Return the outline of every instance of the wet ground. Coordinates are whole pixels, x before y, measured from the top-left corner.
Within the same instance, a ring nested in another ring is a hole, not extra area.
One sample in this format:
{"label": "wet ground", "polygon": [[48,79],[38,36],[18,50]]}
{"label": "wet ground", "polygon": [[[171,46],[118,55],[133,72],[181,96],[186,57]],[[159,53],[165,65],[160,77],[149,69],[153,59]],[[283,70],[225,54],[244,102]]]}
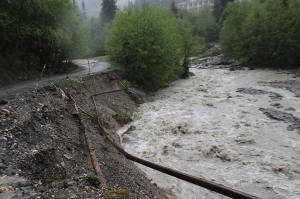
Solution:
{"label": "wet ground", "polygon": [[[141,198],[146,199],[175,199],[169,191],[160,189],[149,181],[145,174],[116,150],[105,138],[97,122],[97,116],[102,125],[117,143],[119,139],[115,131],[131,120],[130,118],[137,105],[132,98],[132,94],[124,91],[121,83],[122,79],[116,71],[91,75],[82,76],[77,79],[73,78],[43,87],[27,89],[14,95],[15,90],[9,94],[14,96],[0,100],[0,199],[46,199],[50,198],[61,199],[85,199],[89,198],[98,199],[126,198],[131,199]],[[95,165],[100,166],[100,171],[95,172]],[[90,96],[98,93],[92,101]],[[118,92],[106,93],[117,89]]]}
{"label": "wet ground", "polygon": [[[14,95],[14,94],[22,91],[23,90],[36,87],[36,86],[41,87],[64,79],[68,76],[65,74],[66,75],[62,75],[46,78],[41,79],[43,80],[32,80],[24,82],[14,84],[2,87],[0,85],[0,99],[4,97],[5,96],[6,97]],[[97,60],[90,60],[82,59],[80,60],[74,60],[74,63],[80,66],[79,68],[68,75],[70,78],[85,75],[89,73],[94,73],[102,71],[110,67],[109,63],[105,62],[101,62]]]}
{"label": "wet ground", "polygon": [[[199,177],[263,198],[281,199],[285,198],[292,199],[300,199],[300,139],[299,124],[300,112],[299,93],[300,89],[299,82],[300,78],[281,71],[271,70],[245,70],[229,71],[229,69],[220,69],[216,70],[211,67],[204,69],[197,67],[190,70],[196,75],[187,79],[175,81],[169,87],[158,91],[150,102],[143,104],[133,116],[134,121],[118,131],[122,144],[127,151],[137,156],[174,169]],[[179,198],[199,199],[227,198],[202,188],[184,182],[139,165],[153,182],[162,187],[172,189]],[[131,125],[131,131],[126,131]]]}

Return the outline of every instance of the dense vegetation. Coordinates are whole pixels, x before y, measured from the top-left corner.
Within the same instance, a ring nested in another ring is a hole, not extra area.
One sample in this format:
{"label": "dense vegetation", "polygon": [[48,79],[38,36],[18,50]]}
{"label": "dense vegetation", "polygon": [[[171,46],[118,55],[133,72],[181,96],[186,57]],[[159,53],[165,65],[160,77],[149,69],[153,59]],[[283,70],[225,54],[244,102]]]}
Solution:
{"label": "dense vegetation", "polygon": [[117,9],[116,0],[101,0],[98,5],[101,10],[98,17],[88,18],[88,12],[84,1],[78,2],[82,6],[78,6],[75,0],[1,0],[0,7],[0,84],[7,83],[12,79],[26,79],[38,74],[45,65],[48,71],[55,72],[66,71],[68,61],[75,58],[92,57],[107,55],[115,61],[123,65],[129,78],[145,88],[153,90],[166,85],[175,78],[188,75],[188,69],[191,63],[190,57],[199,55],[203,42],[220,42],[225,60],[233,58],[245,64],[278,66],[283,67],[292,66],[296,67],[300,65],[300,59],[298,55],[300,50],[300,6],[297,0],[284,0],[280,1],[264,0],[245,0],[241,1],[225,0],[215,0],[214,6],[205,5],[200,8],[187,10],[177,9],[176,4],[184,0],[141,0],[129,1],[126,9]]}
{"label": "dense vegetation", "polygon": [[215,42],[218,40],[219,34],[219,24],[217,23],[213,14],[213,10],[212,6],[205,4],[207,5],[204,5],[198,9],[180,10],[179,15],[182,18],[186,18],[192,25],[192,34],[200,36],[204,38],[206,42]]}
{"label": "dense vegetation", "polygon": [[300,58],[299,54],[300,50],[300,4],[298,0],[289,0],[279,1],[267,0],[263,1],[259,0],[253,0],[251,1],[241,1],[230,3],[225,11],[227,18],[224,22],[221,34],[221,39],[220,43],[222,48],[222,52],[225,58],[234,58],[243,63],[246,63],[254,65],[284,67],[300,67]]}
{"label": "dense vegetation", "polygon": [[154,90],[166,85],[171,81],[179,77],[188,71],[184,69],[188,67],[187,62],[198,44],[197,39],[190,34],[190,30],[186,21],[180,19],[176,19],[175,15],[169,10],[158,7],[154,8],[145,3],[141,9],[134,9],[128,8],[121,12],[118,12],[114,20],[113,27],[106,40],[106,48],[108,53],[114,60],[123,64],[129,77],[135,82],[147,89]]}
{"label": "dense vegetation", "polygon": [[74,4],[69,0],[53,0],[49,1],[39,0],[1,0],[0,5],[0,62],[1,84],[7,80],[11,80],[10,75],[17,79],[19,78],[24,79],[28,78],[36,72],[41,70],[45,65],[47,69],[55,70],[60,69],[64,60],[68,60],[82,56],[88,51],[88,39],[85,35],[85,27],[78,17]]}

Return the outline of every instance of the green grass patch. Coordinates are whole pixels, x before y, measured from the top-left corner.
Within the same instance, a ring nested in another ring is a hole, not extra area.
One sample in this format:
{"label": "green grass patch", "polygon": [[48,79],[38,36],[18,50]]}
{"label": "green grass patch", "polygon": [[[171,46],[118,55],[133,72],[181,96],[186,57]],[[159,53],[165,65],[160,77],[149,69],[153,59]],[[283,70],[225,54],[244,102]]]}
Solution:
{"label": "green grass patch", "polygon": [[119,190],[113,190],[109,191],[105,197],[107,199],[121,198],[126,196],[130,195],[131,191],[132,190],[125,190],[121,189]]}
{"label": "green grass patch", "polygon": [[108,62],[110,65],[111,66],[107,69],[102,72],[107,72],[115,70],[119,70],[123,71],[124,69],[124,67],[120,64],[116,62],[111,60],[109,55],[104,55],[106,56],[103,56],[93,57],[89,59],[93,59],[103,62]]}
{"label": "green grass patch", "polygon": [[93,59],[104,62],[109,62],[110,60],[110,59],[109,55],[104,55],[106,56],[101,56],[89,58],[92,59]]}
{"label": "green grass patch", "polygon": [[73,88],[77,91],[80,92],[82,87],[84,83],[83,81],[79,81],[78,79],[64,79],[63,82],[67,85],[71,86]]}
{"label": "green grass patch", "polygon": [[90,109],[86,112],[95,118],[99,117],[98,116],[97,111],[94,107],[93,109]]}

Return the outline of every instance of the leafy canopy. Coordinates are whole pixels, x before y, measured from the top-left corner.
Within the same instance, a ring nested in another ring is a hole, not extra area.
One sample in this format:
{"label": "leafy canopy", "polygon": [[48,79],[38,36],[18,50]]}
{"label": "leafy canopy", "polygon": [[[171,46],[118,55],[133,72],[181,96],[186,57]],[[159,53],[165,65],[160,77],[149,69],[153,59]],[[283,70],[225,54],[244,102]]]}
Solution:
{"label": "leafy canopy", "polygon": [[299,66],[300,62],[299,51],[300,53],[300,36],[299,32],[300,26],[300,8],[299,1],[295,0],[277,1],[267,0],[263,1],[257,0],[251,1],[243,1],[230,3],[226,11],[228,18],[224,21],[224,26],[221,32],[221,45],[223,54],[227,58],[234,58],[243,63],[258,64],[264,64],[269,63],[273,66],[282,67]]}
{"label": "leafy canopy", "polygon": [[[184,56],[183,45],[183,38],[181,35],[183,32],[187,39],[190,35],[185,29],[179,29],[178,20],[176,20],[175,15],[169,10],[158,7],[153,8],[146,4],[143,4],[142,8],[133,10],[129,8],[117,13],[111,30],[106,40],[105,46],[108,54],[116,61],[125,65],[127,74],[132,78],[132,80],[141,85],[146,89],[155,90],[166,85],[171,81],[181,76],[184,71],[181,62]],[[191,47],[195,44],[189,46]]]}

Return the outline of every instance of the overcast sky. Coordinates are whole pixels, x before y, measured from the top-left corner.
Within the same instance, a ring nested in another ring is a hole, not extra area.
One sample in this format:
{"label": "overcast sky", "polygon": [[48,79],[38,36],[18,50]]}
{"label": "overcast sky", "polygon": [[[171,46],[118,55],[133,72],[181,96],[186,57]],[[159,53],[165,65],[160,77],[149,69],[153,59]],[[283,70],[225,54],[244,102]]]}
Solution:
{"label": "overcast sky", "polygon": [[[98,16],[100,11],[101,7],[102,0],[76,0],[80,9],[81,9],[82,1],[84,1],[87,12],[87,16],[89,17],[94,16]],[[117,5],[120,9],[121,8],[126,4],[127,4],[128,0],[117,0]],[[134,2],[134,0],[130,0],[133,2]]]}

